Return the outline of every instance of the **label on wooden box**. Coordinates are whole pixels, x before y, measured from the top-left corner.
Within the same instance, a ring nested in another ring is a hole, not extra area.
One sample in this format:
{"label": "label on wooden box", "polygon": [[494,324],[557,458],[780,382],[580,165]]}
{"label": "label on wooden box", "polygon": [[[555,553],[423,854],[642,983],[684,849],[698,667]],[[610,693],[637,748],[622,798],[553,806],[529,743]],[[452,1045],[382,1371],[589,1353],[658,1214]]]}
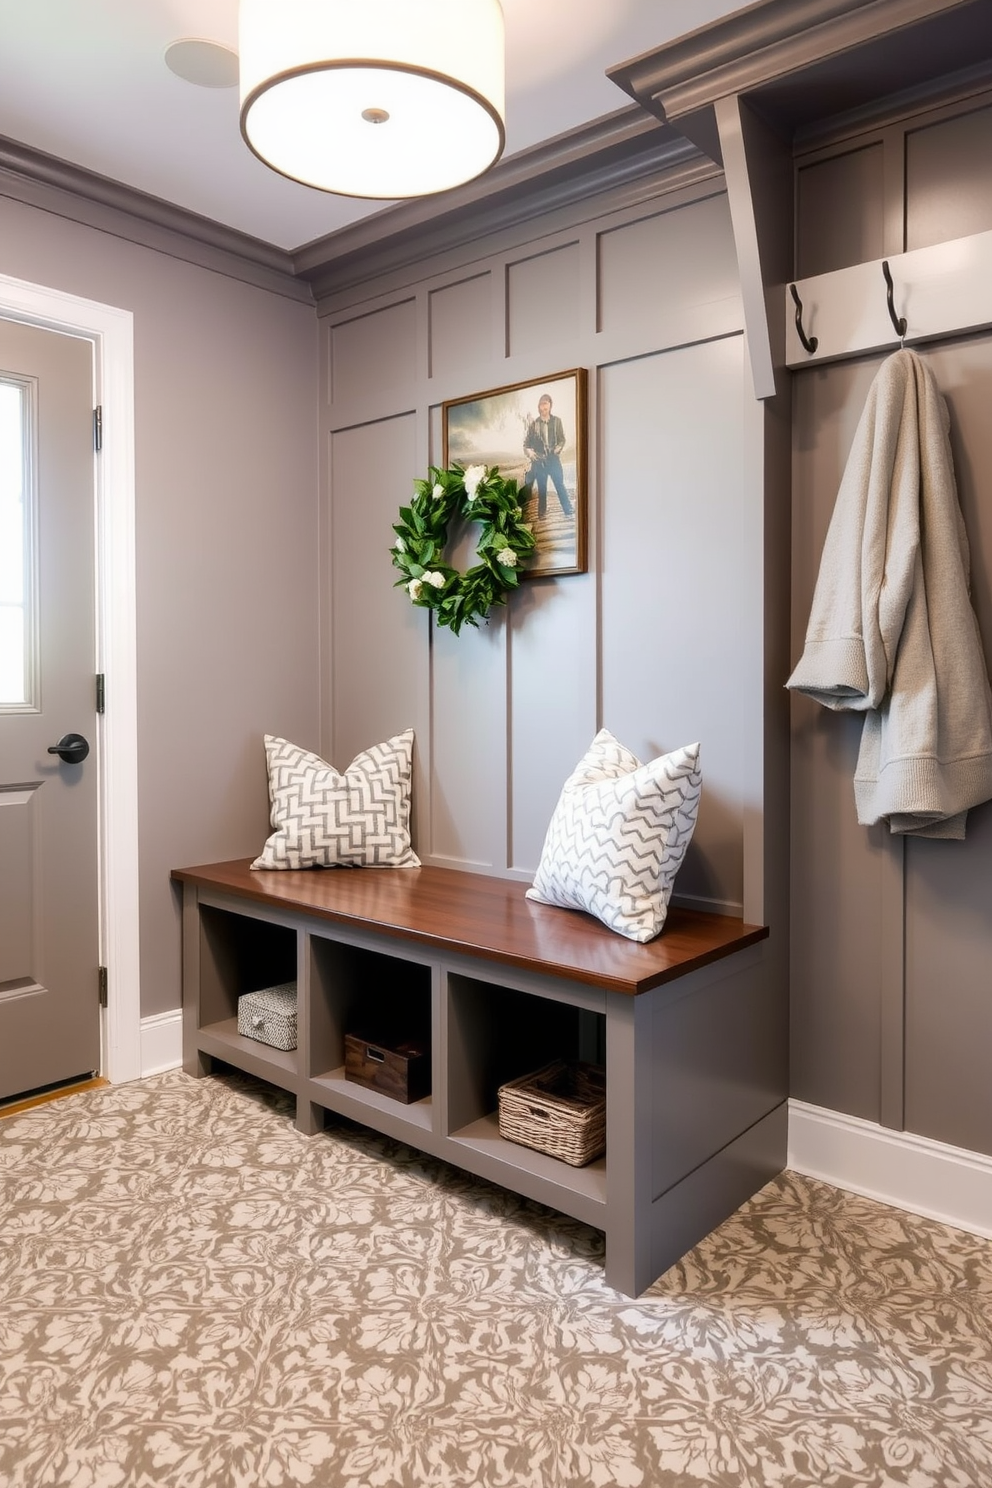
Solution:
{"label": "label on wooden box", "polygon": [[431,1090],[431,1066],[428,1040],[410,1040],[380,1043],[355,1034],[348,1034],[344,1038],[346,1079],[372,1089],[407,1105],[428,1096]]}

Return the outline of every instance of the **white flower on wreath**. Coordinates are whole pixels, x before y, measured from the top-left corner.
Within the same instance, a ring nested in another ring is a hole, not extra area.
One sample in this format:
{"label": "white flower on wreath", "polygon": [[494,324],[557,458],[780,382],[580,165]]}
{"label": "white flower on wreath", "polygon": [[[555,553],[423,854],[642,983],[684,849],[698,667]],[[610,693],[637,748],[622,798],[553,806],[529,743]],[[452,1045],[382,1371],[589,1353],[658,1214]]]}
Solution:
{"label": "white flower on wreath", "polygon": [[482,465],[472,465],[465,470],[463,480],[464,486],[469,499],[475,498],[478,487],[485,478],[486,468]]}
{"label": "white flower on wreath", "polygon": [[515,567],[517,562],[516,554],[510,548],[506,548],[497,553],[497,561],[502,565],[509,567]]}
{"label": "white flower on wreath", "polygon": [[444,587],[446,581],[443,575],[435,571],[425,573],[423,577],[425,582],[438,589]]}
{"label": "white flower on wreath", "polygon": [[436,483],[432,489],[432,497],[436,500],[442,498],[444,495],[444,488],[440,483]]}
{"label": "white flower on wreath", "polygon": [[394,545],[395,550],[401,553],[406,552],[406,545],[404,540],[400,535],[397,539]]}
{"label": "white flower on wreath", "polygon": [[423,585],[421,579],[414,578],[409,581],[407,586],[411,599],[415,601],[420,598]]}

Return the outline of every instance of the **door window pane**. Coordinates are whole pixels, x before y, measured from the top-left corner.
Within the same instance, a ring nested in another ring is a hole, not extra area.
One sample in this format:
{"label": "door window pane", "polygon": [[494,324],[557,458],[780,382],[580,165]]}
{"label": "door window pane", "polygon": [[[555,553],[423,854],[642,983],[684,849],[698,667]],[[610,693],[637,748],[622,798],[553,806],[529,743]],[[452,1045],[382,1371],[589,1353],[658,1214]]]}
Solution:
{"label": "door window pane", "polygon": [[33,554],[31,550],[30,432],[29,423],[31,405],[28,388],[23,384],[0,379],[0,709],[30,706],[34,699],[34,637],[32,593]]}

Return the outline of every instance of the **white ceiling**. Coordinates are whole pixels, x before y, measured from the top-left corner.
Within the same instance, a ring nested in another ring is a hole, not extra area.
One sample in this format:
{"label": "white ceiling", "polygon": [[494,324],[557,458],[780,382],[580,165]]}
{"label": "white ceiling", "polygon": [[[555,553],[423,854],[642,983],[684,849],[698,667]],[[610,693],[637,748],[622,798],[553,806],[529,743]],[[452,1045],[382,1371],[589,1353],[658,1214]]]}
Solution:
{"label": "white ceiling", "polygon": [[[283,248],[291,250],[381,209],[383,204],[338,197],[287,181],[271,172],[250,153],[239,133],[237,89],[202,89],[178,78],[164,65],[164,50],[179,37],[196,37],[237,48],[237,0],[0,0],[0,134],[174,203]],[[605,69],[741,7],[730,0],[503,0],[507,42],[507,155],[630,105],[630,99],[605,76]]]}

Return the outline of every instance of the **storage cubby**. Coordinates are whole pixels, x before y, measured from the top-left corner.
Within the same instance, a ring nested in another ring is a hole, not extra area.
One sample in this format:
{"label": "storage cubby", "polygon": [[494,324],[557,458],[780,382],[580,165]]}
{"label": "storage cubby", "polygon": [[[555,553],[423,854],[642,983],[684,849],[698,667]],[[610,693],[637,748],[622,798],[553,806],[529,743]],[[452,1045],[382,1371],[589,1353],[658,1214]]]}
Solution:
{"label": "storage cubby", "polygon": [[[608,1284],[635,1295],[783,1165],[785,1097],[770,1089],[764,1062],[754,1054],[759,1035],[728,1053],[719,1040],[688,1040],[671,1010],[689,1007],[708,1019],[707,987],[718,982],[748,1027],[760,1028],[767,1013],[760,945],[767,931],[731,919],[672,908],[664,937],[646,947],[632,944],[586,917],[525,901],[524,885],[451,870],[253,873],[247,861],[176,871],[184,886],[184,1068],[192,1075],[208,1074],[215,1060],[259,1076],[296,1094],[298,1128],[314,1134],[332,1111],[606,1231]],[[606,1064],[606,1155],[581,1168],[499,1136],[498,1087],[557,1059]],[[432,1093],[408,1104],[396,1094],[346,1079],[344,1040],[349,1033],[384,1045],[404,1039],[428,1043],[432,1053]],[[299,1051],[284,1054],[236,1033],[237,995],[294,977],[299,966]],[[695,1088],[707,1089],[718,1117],[699,1111],[700,1139],[685,1140],[687,1116],[656,1090],[658,1073],[684,1049],[693,1048]],[[732,1101],[713,1101],[716,1084],[733,1095]],[[660,1193],[654,1178],[663,1170],[667,1189]]]}
{"label": "storage cubby", "polygon": [[288,1088],[295,1088],[290,1079],[298,1070],[298,1050],[278,1050],[257,1040],[244,1038],[238,1031],[238,999],[242,994],[297,979],[298,973],[297,933],[291,928],[265,919],[204,906],[199,921],[199,955],[200,973],[197,1021],[202,1051],[209,1056],[238,1065]]}
{"label": "storage cubby", "polygon": [[[584,1013],[578,1006],[453,973],[448,978],[447,1086],[449,1135],[487,1116],[496,1121],[498,1087],[557,1059],[573,1060],[587,1056],[588,1043],[598,1046],[597,1029],[605,1036],[604,1015]],[[588,1023],[591,1018],[593,1030],[591,1041]]]}
{"label": "storage cubby", "polygon": [[606,1157],[602,1157],[578,1170],[552,1157],[504,1139],[499,1132],[498,1091],[501,1084],[532,1072],[557,1059],[605,1061],[606,1016],[572,1004],[452,972],[447,979],[446,1087],[449,1137],[493,1163],[551,1181],[597,1202],[606,1203]]}
{"label": "storage cubby", "polygon": [[380,1110],[392,1110],[424,1129],[432,1128],[432,1100],[430,1094],[407,1106],[345,1078],[344,1037],[355,1033],[374,1043],[393,1046],[402,1041],[421,1042],[431,1051],[433,1044],[431,965],[315,935],[309,939],[310,967],[308,1073],[315,1097],[334,1096],[337,1110],[341,1099]]}

